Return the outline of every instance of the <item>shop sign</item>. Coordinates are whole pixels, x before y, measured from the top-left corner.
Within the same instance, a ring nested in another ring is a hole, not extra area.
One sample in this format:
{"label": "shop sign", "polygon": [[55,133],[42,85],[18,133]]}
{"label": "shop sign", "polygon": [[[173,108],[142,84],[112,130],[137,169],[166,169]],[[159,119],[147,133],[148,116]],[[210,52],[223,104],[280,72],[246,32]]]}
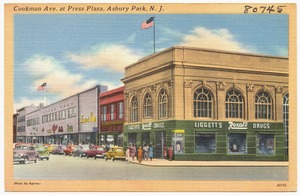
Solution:
{"label": "shop sign", "polygon": [[253,123],[252,125],[253,129],[270,129],[270,123]]}
{"label": "shop sign", "polygon": [[142,124],[142,130],[151,130],[152,123],[150,122],[151,123]]}
{"label": "shop sign", "polygon": [[128,130],[139,130],[140,129],[140,125],[129,125],[128,128]]}
{"label": "shop sign", "polygon": [[107,135],[107,141],[112,142],[114,140],[114,136],[112,135]]}
{"label": "shop sign", "polygon": [[161,123],[153,123],[153,128],[156,129],[164,128],[165,126],[164,122],[159,122]]}
{"label": "shop sign", "polygon": [[195,122],[194,125],[195,128],[207,128],[211,129],[212,128],[217,129],[215,128],[221,129],[223,126],[222,122]]}
{"label": "shop sign", "polygon": [[90,112],[90,115],[88,117],[84,117],[82,113],[81,115],[80,120],[80,123],[83,123],[96,122],[96,116],[92,113],[94,112]]}
{"label": "shop sign", "polygon": [[239,129],[237,130],[244,129],[248,129],[248,122],[228,122],[229,128],[228,126],[228,130],[235,129]]}
{"label": "shop sign", "polygon": [[67,125],[67,132],[73,132],[73,126],[68,124]]}

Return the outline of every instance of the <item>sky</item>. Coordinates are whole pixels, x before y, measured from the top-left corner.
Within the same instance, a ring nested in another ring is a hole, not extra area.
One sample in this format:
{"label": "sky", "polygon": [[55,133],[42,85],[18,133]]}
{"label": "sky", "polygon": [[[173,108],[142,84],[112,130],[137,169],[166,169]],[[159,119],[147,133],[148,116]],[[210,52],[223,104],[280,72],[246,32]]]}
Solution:
{"label": "sky", "polygon": [[[282,14],[258,15],[236,14],[163,14],[155,15],[155,26],[148,29],[141,30],[141,23],[154,15],[141,14],[48,14],[15,14],[14,19],[14,110],[33,104],[37,106],[41,103],[50,104],[98,85],[107,85],[109,90],[122,86],[121,79],[125,77],[123,68],[154,52],[154,43],[153,30],[155,29],[155,51],[158,52],[173,46],[187,46],[267,55],[288,57],[288,15]],[[38,91],[37,87],[45,82],[47,83],[47,100],[45,100],[45,91]]]}

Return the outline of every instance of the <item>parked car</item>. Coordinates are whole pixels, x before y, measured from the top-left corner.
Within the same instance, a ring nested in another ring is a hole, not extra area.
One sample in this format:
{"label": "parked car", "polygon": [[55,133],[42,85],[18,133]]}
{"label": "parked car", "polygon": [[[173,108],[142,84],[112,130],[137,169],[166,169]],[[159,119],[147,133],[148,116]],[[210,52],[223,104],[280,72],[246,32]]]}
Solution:
{"label": "parked car", "polygon": [[77,156],[81,157],[81,158],[86,156],[86,151],[90,149],[90,146],[88,145],[79,145],[74,149],[73,153],[73,157]]}
{"label": "parked car", "polygon": [[16,145],[13,151],[13,162],[17,162],[25,164],[29,161],[35,161],[33,162],[37,163],[39,158],[38,156],[38,152],[35,149],[33,145],[29,144],[18,144],[20,145]]}
{"label": "parked car", "polygon": [[45,144],[42,146],[45,146],[49,152],[49,153],[53,153],[51,152],[58,146],[54,144]]}
{"label": "parked car", "polygon": [[49,156],[50,156],[49,152],[45,146],[39,145],[40,146],[35,146],[35,150],[37,151],[39,159],[41,160],[45,159],[49,160]]}
{"label": "parked car", "polygon": [[123,148],[123,147],[116,146],[118,147],[113,147],[109,148],[109,149],[104,155],[104,159],[106,160],[111,159],[113,162],[115,159],[119,159],[124,161],[126,158],[126,154]]}
{"label": "parked car", "polygon": [[66,147],[63,151],[65,156],[70,155],[72,155],[74,148],[75,150],[76,145],[70,145],[66,146]]}
{"label": "parked car", "polygon": [[57,147],[52,150],[52,154],[55,155],[53,154],[64,155],[65,154],[64,149],[65,151],[66,147],[65,145],[58,145]]}
{"label": "parked car", "polygon": [[91,157],[95,159],[98,158],[104,158],[105,151],[106,152],[107,152],[105,148],[106,147],[100,146],[92,146],[92,148],[86,151],[86,156],[87,158]]}

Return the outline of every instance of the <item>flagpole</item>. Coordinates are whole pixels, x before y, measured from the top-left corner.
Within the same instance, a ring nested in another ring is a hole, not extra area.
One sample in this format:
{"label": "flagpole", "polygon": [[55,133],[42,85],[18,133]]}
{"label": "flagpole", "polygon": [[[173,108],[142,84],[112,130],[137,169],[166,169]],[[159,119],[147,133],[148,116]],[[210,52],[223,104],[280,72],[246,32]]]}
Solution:
{"label": "flagpole", "polygon": [[155,22],[155,17],[154,15],[154,19],[153,32],[153,36],[154,44],[153,42],[154,46],[154,53],[156,53],[155,50],[155,26],[156,20]]}
{"label": "flagpole", "polygon": [[45,106],[47,106],[47,87],[46,85],[45,92],[45,103],[46,101],[45,105],[46,104]]}

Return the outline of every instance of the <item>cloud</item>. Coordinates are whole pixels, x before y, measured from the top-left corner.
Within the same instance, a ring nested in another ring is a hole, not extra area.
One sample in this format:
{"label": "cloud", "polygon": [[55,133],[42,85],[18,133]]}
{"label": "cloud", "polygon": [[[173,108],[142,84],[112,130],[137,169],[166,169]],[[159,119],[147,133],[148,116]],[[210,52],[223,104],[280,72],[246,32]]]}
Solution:
{"label": "cloud", "polygon": [[38,106],[37,103],[42,103],[44,102],[45,104],[45,98],[40,97],[32,98],[29,99],[29,98],[22,97],[18,102],[14,102],[13,108],[14,113],[16,113],[17,109],[20,109],[24,107],[25,106],[29,106],[31,105]]}
{"label": "cloud", "polygon": [[54,95],[58,95],[60,98],[64,98],[68,96],[72,95],[92,87],[96,85],[97,81],[92,79],[88,79],[84,78],[81,74],[75,74],[70,72],[64,68],[63,64],[58,61],[50,56],[36,55],[26,61],[24,66],[30,75],[32,75],[33,80],[33,85],[35,88],[31,90],[36,90],[37,86],[43,84],[41,83],[47,82],[47,93]]}
{"label": "cloud", "polygon": [[191,32],[193,33],[183,36],[183,40],[180,44],[180,45],[187,46],[204,48],[211,49],[223,50],[239,52],[244,52],[251,53],[255,52],[254,49],[253,49],[248,46],[244,45],[236,40],[233,34],[231,34],[229,30],[225,29],[209,29],[202,27],[197,27]]}
{"label": "cloud", "polygon": [[110,70],[119,72],[123,72],[124,71],[124,67],[131,64],[135,62],[143,56],[137,52],[123,45],[118,45],[114,44],[112,45],[103,45],[97,46],[88,51],[77,54],[75,53],[71,53],[67,54],[67,58],[68,58],[73,62],[80,64],[85,68],[102,68]]}

